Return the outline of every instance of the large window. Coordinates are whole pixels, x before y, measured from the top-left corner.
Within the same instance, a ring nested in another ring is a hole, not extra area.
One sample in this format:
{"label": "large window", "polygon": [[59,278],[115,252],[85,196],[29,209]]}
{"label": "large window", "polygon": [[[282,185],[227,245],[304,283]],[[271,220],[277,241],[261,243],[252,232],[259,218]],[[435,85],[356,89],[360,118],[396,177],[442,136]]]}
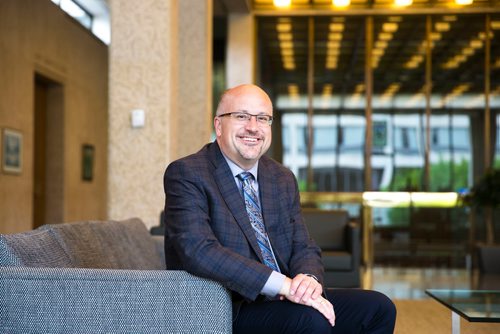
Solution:
{"label": "large window", "polygon": [[[296,174],[303,190],[316,191],[353,192],[368,190],[393,191],[460,191],[471,186],[474,181],[488,166],[500,165],[497,124],[500,102],[500,47],[496,34],[500,34],[500,19],[498,14],[452,14],[433,15],[320,16],[316,17],[296,16],[283,17],[267,16],[258,18],[260,59],[264,59],[260,78],[263,85],[273,92],[276,111],[280,115],[278,125],[281,129],[283,148],[272,153]],[[489,151],[484,144],[487,124],[491,124]],[[491,64],[487,67],[489,83],[485,79],[485,63],[488,56]],[[489,92],[484,91],[489,84]]]}
{"label": "large window", "polygon": [[[274,126],[281,129],[283,147],[274,144],[273,154],[296,174],[301,191],[343,193],[370,191],[390,191],[465,192],[487,168],[500,164],[500,14],[459,13],[445,14],[312,16],[263,16],[257,18],[259,30],[259,59],[264,60],[259,77],[263,85],[272,92],[278,121]],[[411,204],[406,208],[374,208],[370,215],[375,229],[376,256],[380,260],[402,253],[403,260],[442,256],[446,264],[463,264],[466,250],[468,219],[464,208],[417,207]],[[356,216],[360,217],[359,207],[347,207]]]}
{"label": "large window", "polygon": [[84,0],[50,0],[62,10],[72,17],[82,25],[89,30],[102,41],[108,45],[110,42],[110,22],[108,6],[107,2],[103,0],[94,1]]}

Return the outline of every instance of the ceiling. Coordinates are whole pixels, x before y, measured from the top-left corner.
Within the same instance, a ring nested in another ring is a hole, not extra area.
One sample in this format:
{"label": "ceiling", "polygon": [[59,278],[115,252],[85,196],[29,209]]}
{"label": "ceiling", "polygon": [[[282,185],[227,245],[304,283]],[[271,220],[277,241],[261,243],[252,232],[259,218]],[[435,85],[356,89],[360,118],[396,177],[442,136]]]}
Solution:
{"label": "ceiling", "polygon": [[[254,8],[258,21],[259,63],[262,68],[262,80],[268,83],[276,94],[290,94],[298,91],[299,95],[307,94],[308,68],[313,69],[314,95],[332,94],[343,96],[365,93],[365,71],[367,20],[367,12],[353,10],[344,11],[332,10],[330,2],[322,0],[294,0],[292,9],[280,10],[273,7],[272,0],[253,0]],[[466,93],[479,95],[485,89],[485,14],[478,14],[480,9],[470,10],[464,15],[461,11],[433,10],[441,14],[428,15],[424,12],[407,12],[386,10],[374,12],[372,33],[373,39],[372,61],[374,94],[390,98],[396,94],[404,94],[409,97],[419,95],[422,100],[426,79],[426,30],[429,23],[431,43],[431,66],[432,92],[447,98]],[[500,5],[483,0],[491,19],[491,90],[500,94]],[[388,0],[352,0],[360,8],[388,6]],[[444,6],[442,0],[416,1],[433,6]],[[308,65],[309,54],[313,54],[313,65]],[[481,1],[475,0],[477,9]]]}
{"label": "ceiling", "polygon": [[[404,9],[394,7],[391,0],[352,0],[348,9],[338,9],[333,7],[330,0],[293,0],[290,8],[276,8],[271,0],[213,0],[214,18],[224,17],[229,13],[254,13],[257,21],[259,57],[262,80],[273,87],[274,94],[288,94],[292,91],[301,95],[307,92],[308,67],[312,69],[315,94],[319,95],[328,93],[342,96],[364,94],[367,20],[368,14],[372,14],[373,20],[372,34],[373,38],[372,64],[374,83],[373,88],[374,94],[391,96],[397,94],[417,95],[423,93],[426,77],[426,25],[428,19],[432,41],[431,64],[432,92],[444,96],[467,92],[479,94],[484,91],[485,12],[490,16],[491,38],[491,91],[500,94],[500,0],[475,0],[472,5],[461,7],[454,6],[449,0],[415,0],[411,7]],[[106,0],[79,0],[93,15],[109,17],[109,6]],[[213,32],[216,40],[226,33],[219,33]],[[308,65],[310,53],[314,55],[312,65]],[[277,31],[284,28],[290,31]]]}

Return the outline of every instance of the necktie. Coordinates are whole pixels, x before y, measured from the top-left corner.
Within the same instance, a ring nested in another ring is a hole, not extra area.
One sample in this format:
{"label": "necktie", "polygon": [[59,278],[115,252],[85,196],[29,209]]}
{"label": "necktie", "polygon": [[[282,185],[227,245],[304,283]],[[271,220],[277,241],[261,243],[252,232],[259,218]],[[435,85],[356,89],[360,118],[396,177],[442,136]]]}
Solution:
{"label": "necktie", "polygon": [[273,253],[265,227],[257,194],[251,183],[253,180],[253,175],[248,172],[242,172],[238,176],[242,183],[242,190],[246,208],[252,228],[253,228],[263,257],[264,264],[276,271],[280,272],[277,262]]}

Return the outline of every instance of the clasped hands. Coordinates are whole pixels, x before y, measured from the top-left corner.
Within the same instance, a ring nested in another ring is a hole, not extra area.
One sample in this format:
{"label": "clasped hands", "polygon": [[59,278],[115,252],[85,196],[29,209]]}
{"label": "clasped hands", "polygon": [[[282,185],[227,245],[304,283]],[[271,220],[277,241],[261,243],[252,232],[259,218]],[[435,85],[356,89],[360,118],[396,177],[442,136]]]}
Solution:
{"label": "clasped hands", "polygon": [[280,291],[281,299],[286,299],[292,302],[313,307],[325,316],[333,327],[335,324],[335,313],[332,304],[327,299],[322,296],[323,289],[321,284],[314,279],[314,278],[304,274],[300,274],[291,279],[287,277]]}

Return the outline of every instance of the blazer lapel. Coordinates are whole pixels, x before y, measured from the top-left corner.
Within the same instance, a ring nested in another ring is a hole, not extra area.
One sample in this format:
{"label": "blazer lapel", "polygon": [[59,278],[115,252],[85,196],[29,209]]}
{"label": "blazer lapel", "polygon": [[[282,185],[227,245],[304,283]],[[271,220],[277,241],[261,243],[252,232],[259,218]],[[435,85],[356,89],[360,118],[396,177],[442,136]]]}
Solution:
{"label": "blazer lapel", "polygon": [[281,269],[286,269],[286,265],[282,260],[280,256],[280,246],[284,241],[279,234],[279,210],[277,206],[277,199],[284,195],[279,193],[278,185],[272,168],[270,168],[266,162],[266,158],[262,157],[259,162],[258,178],[262,212],[264,221],[268,235],[276,257]]}
{"label": "blazer lapel", "polygon": [[222,197],[233,216],[245,235],[248,242],[261,261],[263,261],[261,252],[257,242],[254,230],[251,226],[244,202],[230,169],[216,142],[212,146],[216,146],[216,151],[212,156],[215,167],[214,173],[214,177],[221,193]]}
{"label": "blazer lapel", "polygon": [[272,230],[277,223],[276,218],[276,210],[272,203],[276,203],[275,202],[279,195],[277,190],[272,171],[268,169],[266,164],[261,162],[263,162],[263,158],[259,163],[258,179],[259,185],[261,206],[265,224],[267,230]]}

